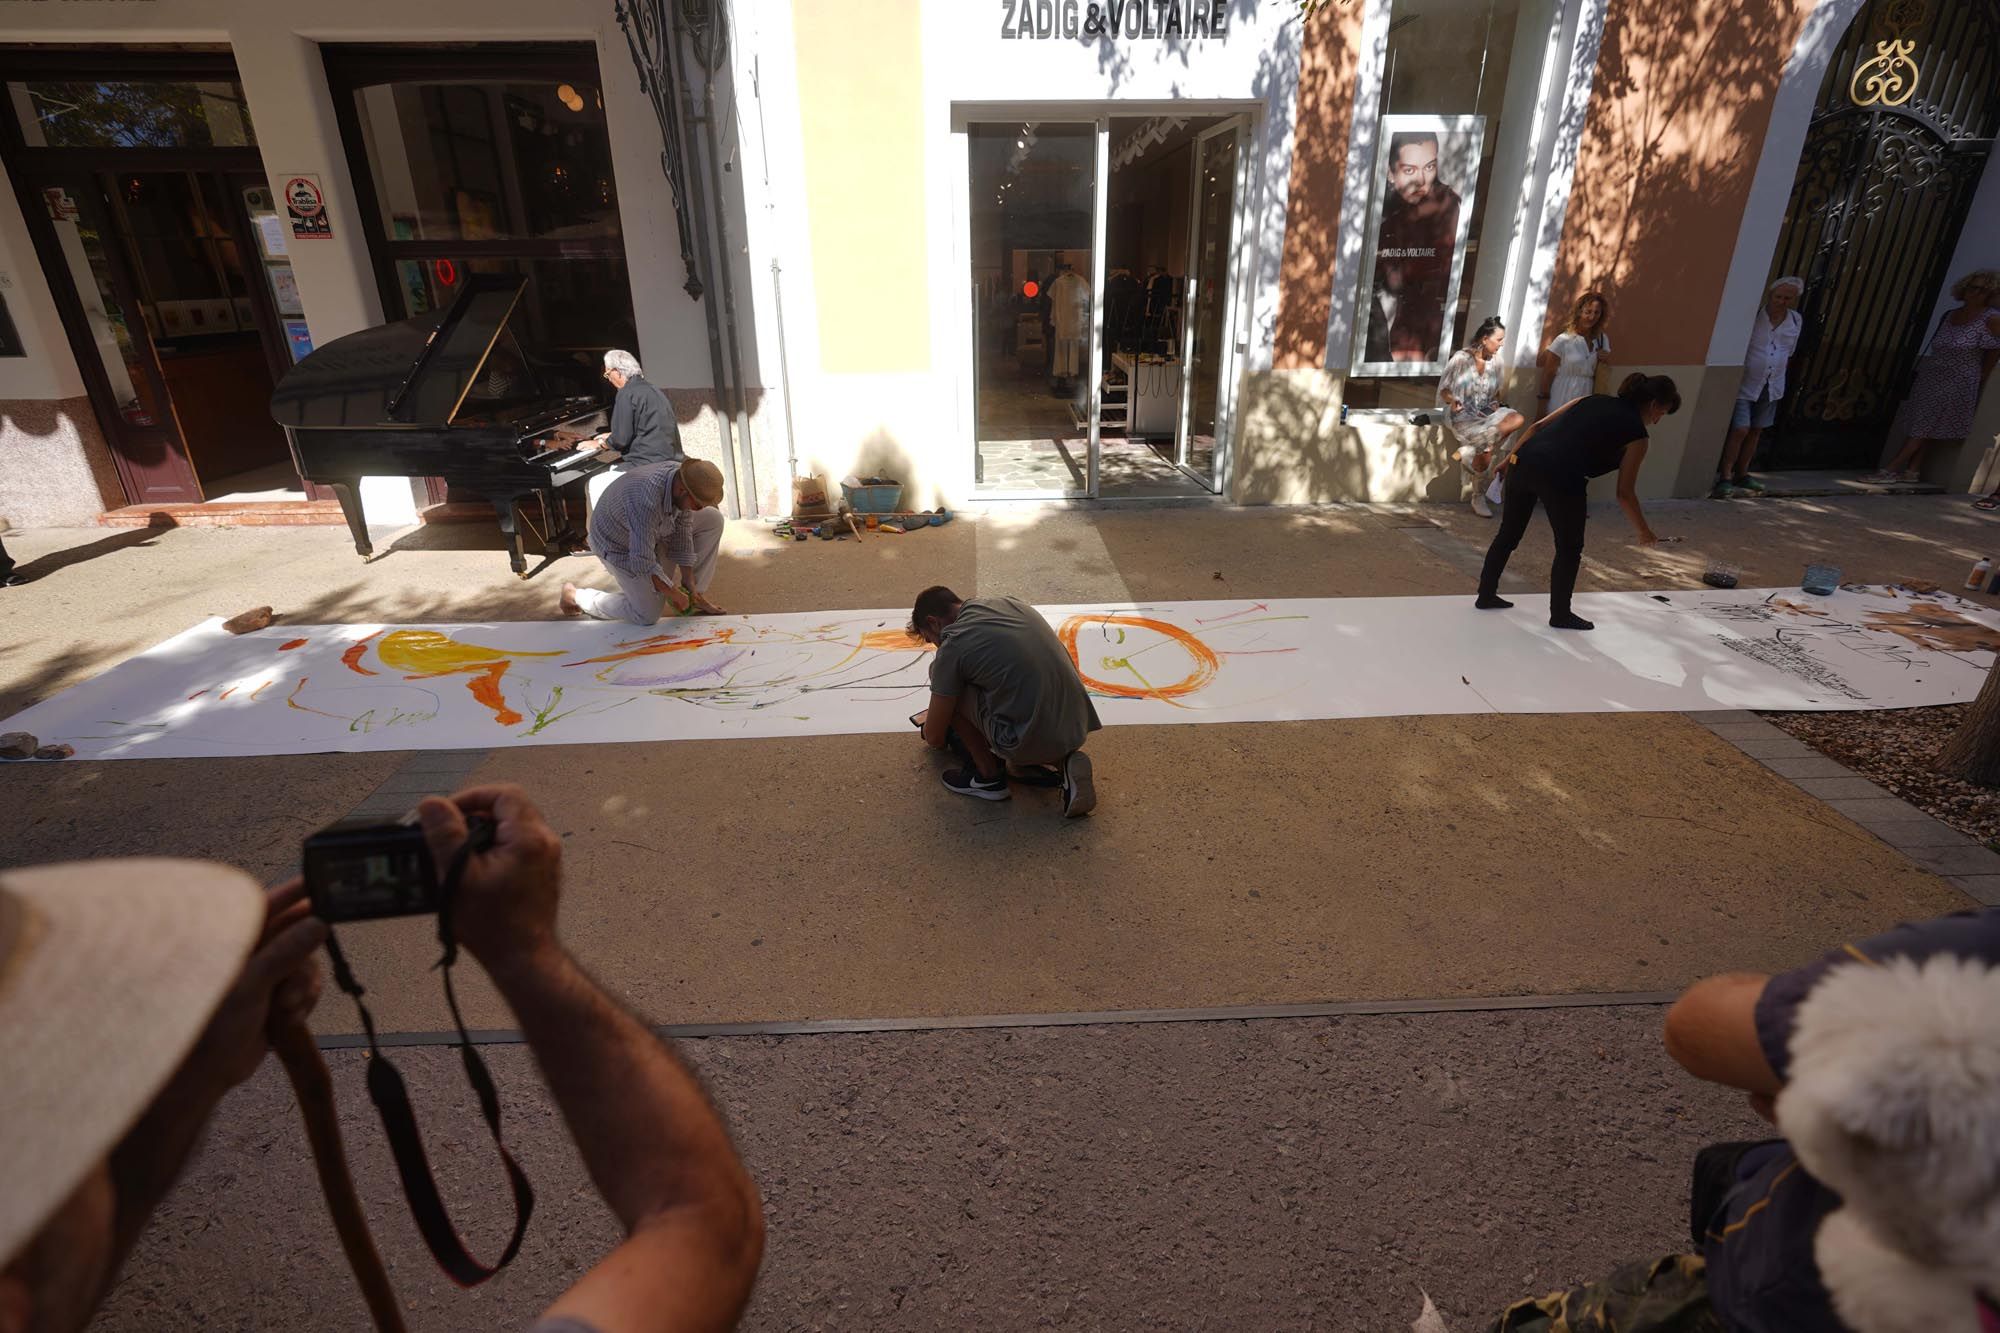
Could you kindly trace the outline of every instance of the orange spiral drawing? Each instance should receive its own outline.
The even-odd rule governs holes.
[[[1216,652],[1190,632],[1171,624],[1151,618],[1130,615],[1088,613],[1067,618],[1057,632],[1087,688],[1107,697],[1172,701],[1202,690],[1213,680],[1220,666]],[[1153,684],[1132,663],[1130,657],[1103,657],[1101,667],[1129,672],[1139,681],[1139,685],[1115,684],[1097,679],[1084,669],[1078,653],[1077,638],[1082,627],[1093,624],[1149,630],[1177,643],[1188,655],[1193,667],[1182,680],[1166,684]]]

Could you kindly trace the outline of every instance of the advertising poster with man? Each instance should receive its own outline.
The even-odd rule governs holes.
[[[1359,376],[1437,376],[1452,349],[1447,344],[1463,268],[1484,139],[1484,116],[1384,115],[1381,121],[1363,260],[1364,290],[1355,321],[1350,373]]]

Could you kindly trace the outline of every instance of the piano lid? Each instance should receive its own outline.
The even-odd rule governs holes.
[[[473,273],[450,308],[346,335],[313,352],[286,374],[274,393],[270,409],[277,424],[295,429],[444,427],[450,424],[478,379],[527,283],[523,276]]]

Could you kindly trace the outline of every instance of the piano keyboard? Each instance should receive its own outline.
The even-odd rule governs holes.
[[[589,450],[579,450],[551,458],[547,457],[535,461],[543,463],[553,471],[560,471],[591,459],[597,451]]]

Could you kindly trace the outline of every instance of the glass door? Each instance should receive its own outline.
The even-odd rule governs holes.
[[[1235,372],[1236,293],[1231,278],[1241,239],[1240,209],[1242,169],[1249,159],[1241,148],[1245,118],[1235,117],[1201,135],[1194,144],[1194,167],[1185,304],[1182,401],[1177,430],[1175,461],[1211,491],[1219,491],[1224,481],[1218,442],[1227,438],[1226,408]]]
[[[133,504],[192,503],[201,501],[200,485],[182,439],[144,311],[139,287],[118,236],[106,186],[91,174],[43,178],[39,188],[62,263],[73,286],[95,355],[84,361],[85,378],[95,382],[105,410],[100,413],[127,496]]]
[[[1099,389],[1096,293],[1102,186],[1100,126],[1095,122],[1010,121],[968,124],[971,315],[972,319],[974,488],[982,498],[1087,496],[1096,489],[1096,407]]]
[[[274,366],[257,313],[265,277],[258,255],[246,252],[244,235],[234,224],[238,188],[226,177],[196,170],[109,173],[104,177],[114,220],[128,254],[141,314],[187,450],[208,500],[278,501],[304,498],[286,438],[269,413]]]

